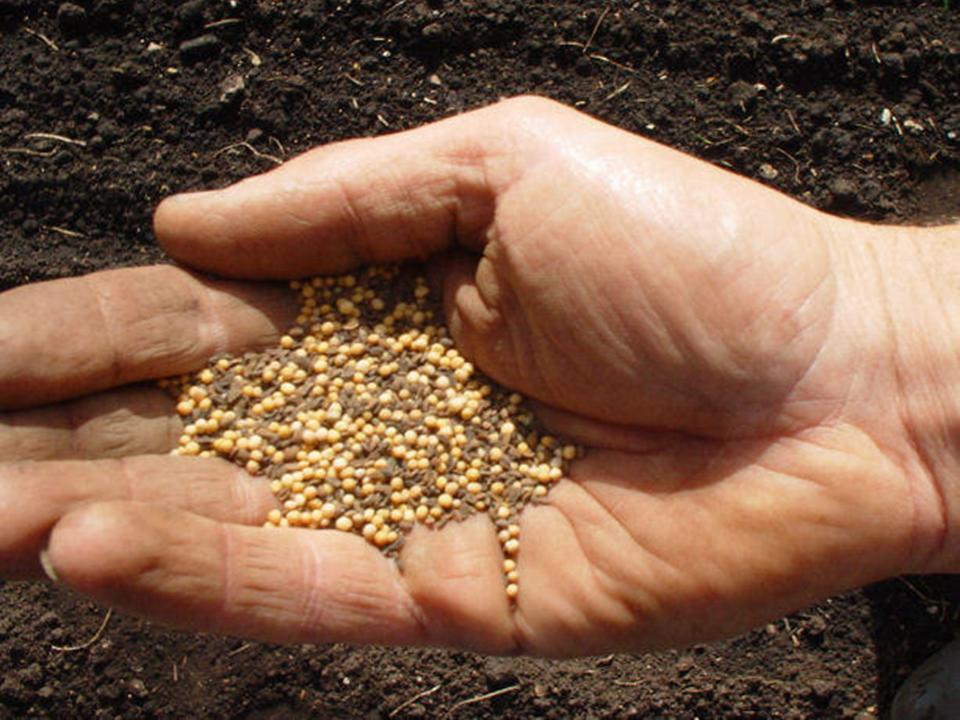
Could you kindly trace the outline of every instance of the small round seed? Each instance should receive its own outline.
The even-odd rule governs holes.
[[[579,449],[539,430],[522,397],[492,384],[453,347],[448,331],[435,320],[443,316],[425,281],[402,267],[374,267],[349,275],[293,282],[290,287],[300,295],[301,308],[294,327],[270,351],[219,357],[197,373],[160,382],[177,396],[176,411],[186,422],[175,453],[185,455],[227,457],[254,475],[263,475],[281,505],[267,514],[266,527],[332,528],[357,534],[390,555],[397,553],[403,535],[417,524],[440,527],[480,511],[497,523],[507,596],[516,600],[518,588],[519,515],[531,499],[544,497],[564,475],[566,463],[579,457]]]

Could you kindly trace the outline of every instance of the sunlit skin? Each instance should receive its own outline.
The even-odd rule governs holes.
[[[174,197],[160,205],[154,222],[160,243],[185,266],[234,280],[210,280],[170,266],[124,270],[18,288],[0,297],[0,458],[0,564],[5,578],[40,577],[40,550],[60,582],[108,605],[175,626],[275,641],[447,645],[489,652],[560,656],[680,646],[732,635],[843,590],[901,573],[958,570],[956,462],[958,435],[958,229],[883,228],[828,216],[745,179],[542,99],[520,98],[404,133],[323,147],[224,190]],[[491,377],[530,396],[551,429],[589,449],[543,505],[522,514],[519,594],[513,611],[503,590],[500,545],[486,518],[415,532],[402,554],[403,573],[358,536],[338,532],[261,528],[274,503],[266,484],[223,461],[166,456],[180,430],[173,402],[143,380],[198,369],[215,351],[240,351],[275,343],[295,314],[294,296],[280,284],[251,282],[333,272],[412,257],[426,258],[461,350]]]

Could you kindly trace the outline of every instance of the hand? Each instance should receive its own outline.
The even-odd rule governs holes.
[[[909,260],[929,268],[908,231],[867,226],[826,216],[756,184],[546,101],[522,98],[399,135],[329,145],[225,190],[170,198],[156,212],[157,236],[174,257],[195,267],[232,277],[281,278],[344,270],[365,263],[430,256],[454,337],[484,372],[536,399],[543,420],[590,450],[541,506],[522,515],[519,603],[511,613],[501,587],[499,544],[484,517],[431,532],[418,528],[403,551],[403,575],[359,538],[339,533],[251,528],[270,505],[265,489],[219,461],[135,457],[121,466],[29,464],[3,470],[2,518],[16,520],[0,537],[3,568],[24,568],[50,530],[48,561],[63,582],[102,601],[176,625],[282,641],[446,644],[488,651],[564,655],[677,646],[736,633],[836,592],[901,572],[941,567],[957,550],[943,538],[954,517],[936,468],[951,455],[936,440],[947,415],[929,396],[948,367],[924,330],[943,320]],[[132,279],[137,270],[110,275],[128,291],[101,292],[68,327],[103,327],[93,343],[58,332],[64,284],[23,288],[0,298],[0,317],[10,318],[12,302],[28,307],[0,376],[0,403],[27,405],[195,366],[213,349],[247,347],[282,328],[278,313],[261,314],[264,288],[222,284],[218,292],[245,297],[212,312],[201,281],[190,279],[194,297],[174,314],[181,338],[137,331],[165,280]],[[27,424],[56,424],[60,409],[50,408],[9,414],[0,438]],[[157,451],[170,444],[142,419],[129,434],[135,451]],[[145,394],[122,390],[79,403],[96,413]],[[149,343],[183,342],[173,361]],[[913,326],[898,308],[907,296],[916,306]],[[103,451],[90,430],[88,457]]]

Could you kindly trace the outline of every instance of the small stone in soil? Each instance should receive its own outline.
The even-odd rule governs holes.
[[[181,57],[185,62],[195,62],[210,58],[218,54],[220,50],[221,44],[217,36],[210,34],[206,34],[185,41],[180,44],[179,49]]]
[[[67,2],[60,5],[58,9],[56,18],[59,29],[64,36],[71,37],[75,37],[84,34],[88,27],[88,17],[85,9],[77,4]]]

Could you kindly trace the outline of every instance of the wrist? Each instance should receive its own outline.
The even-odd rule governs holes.
[[[951,572],[960,570],[960,226],[933,228],[876,226],[857,223],[859,252],[870,256],[875,290],[875,301],[886,330],[885,347],[896,396],[894,405],[889,406],[890,417],[878,420],[890,433],[881,440],[903,469],[915,508],[910,564],[903,572]]]

